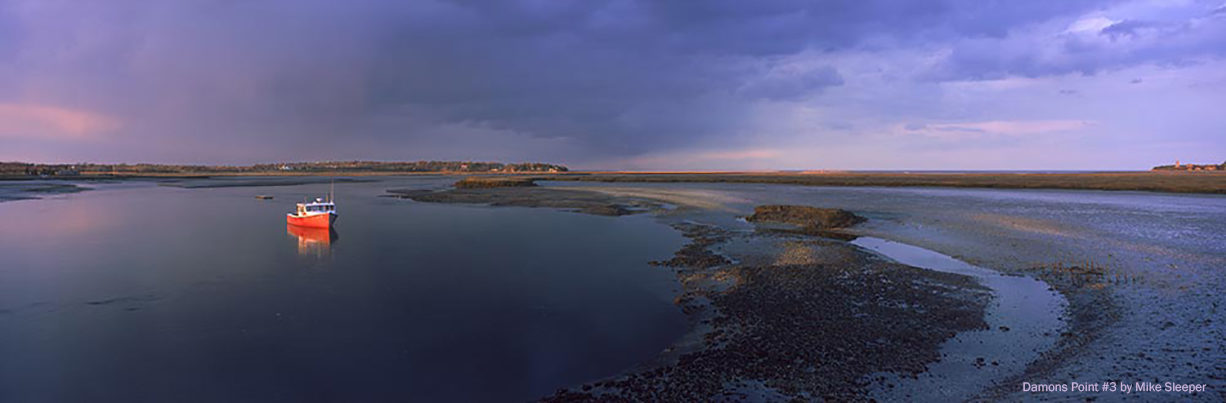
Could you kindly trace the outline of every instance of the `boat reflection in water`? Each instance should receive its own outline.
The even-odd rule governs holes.
[[[305,256],[307,255],[321,257],[330,253],[331,245],[339,239],[337,232],[330,228],[313,228],[287,224],[286,227],[287,233],[297,238],[298,253]]]

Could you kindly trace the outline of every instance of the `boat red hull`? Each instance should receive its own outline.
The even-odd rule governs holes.
[[[333,222],[335,222],[337,215],[332,213],[328,213],[326,214],[317,214],[301,217],[293,215],[287,215],[286,222],[291,225],[312,228],[321,228],[326,229],[331,227]]]

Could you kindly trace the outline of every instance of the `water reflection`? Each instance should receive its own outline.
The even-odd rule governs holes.
[[[315,228],[304,227],[286,224],[287,233],[297,238],[297,246],[299,255],[321,257],[329,254],[331,249],[331,245],[339,239],[337,232],[333,229]]]

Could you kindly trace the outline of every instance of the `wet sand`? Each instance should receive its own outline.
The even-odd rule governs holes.
[[[1061,319],[1068,324],[1056,343],[1023,371],[1001,380],[978,397],[993,400],[1075,400],[1119,398],[1118,394],[1097,392],[1037,393],[1021,391],[1022,382],[1056,384],[1075,382],[1167,382],[1207,384],[1209,393],[1187,394],[1159,394],[1149,397],[1183,401],[1220,401],[1226,397],[1226,327],[1220,326],[1221,308],[1226,302],[1220,291],[1226,284],[1226,255],[1198,254],[1158,243],[1140,243],[1073,223],[1017,215],[971,214],[964,217],[943,214],[937,219],[909,220],[904,224],[879,221],[854,230],[859,234],[879,236],[958,256],[964,260],[1008,273],[1042,279],[1068,299],[1068,305]],[[1183,232],[1179,236],[1190,237],[1221,235],[1210,228],[1205,232]],[[1088,211],[1101,211],[1102,205],[1085,206]],[[1136,229],[1153,235],[1155,228],[1144,227]],[[1133,394],[1129,398],[1146,398]]]
[[[969,264],[926,249],[873,237],[859,237],[852,244],[883,254],[898,262],[927,269],[969,275],[992,291],[994,298],[987,310],[988,327],[984,330],[960,333],[942,347],[942,360],[928,366],[927,371],[919,377],[900,377],[896,374],[880,374],[878,383],[870,392],[870,396],[879,401],[913,401],[962,400],[981,394],[998,382],[1025,371],[1028,366],[1052,348],[1069,327],[1062,319],[1068,303],[1065,297],[1042,280],[1024,276],[1012,276]]]

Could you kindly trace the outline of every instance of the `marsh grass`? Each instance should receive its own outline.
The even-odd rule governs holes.
[[[940,187],[1035,189],[1067,189],[1153,191],[1157,192],[1226,194],[1226,172],[1097,172],[1075,173],[915,173],[847,172],[808,173],[768,172],[752,173],[718,172],[656,173],[607,172],[603,173],[576,173],[542,176],[541,179],[568,181],[669,183],[676,182],[784,184],[815,186]]]
[[[532,187],[536,186],[534,177],[514,176],[497,176],[485,177],[472,176],[466,177],[456,182],[454,186],[460,189],[476,189],[489,188],[512,187]]]

